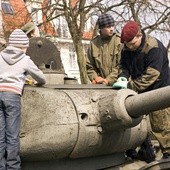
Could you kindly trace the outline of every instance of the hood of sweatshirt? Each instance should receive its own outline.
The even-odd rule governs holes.
[[[0,54],[7,64],[8,63],[10,65],[12,65],[21,60],[25,55],[25,53],[20,49],[15,47],[9,46],[7,46]]]

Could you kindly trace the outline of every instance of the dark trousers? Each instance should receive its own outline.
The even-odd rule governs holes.
[[[0,92],[0,170],[20,170],[21,168],[20,166],[21,162],[19,153],[20,149],[19,133],[20,129],[20,122],[21,102],[21,96],[14,93],[8,92]]]

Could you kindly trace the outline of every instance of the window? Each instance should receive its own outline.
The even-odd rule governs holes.
[[[52,4],[51,0],[48,0],[48,5],[52,5]]]
[[[41,13],[39,16],[39,12],[41,12],[41,11],[37,9],[39,8],[36,8],[32,7],[31,10],[31,14],[33,22],[37,25],[38,25],[40,20],[41,20]]]
[[[76,69],[77,67],[76,57],[75,50],[73,48],[69,48],[69,57],[70,57],[69,61],[70,65],[70,69]]]
[[[3,12],[6,14],[8,14],[13,15],[14,13],[13,9],[9,1],[2,1],[1,5],[2,7]]]

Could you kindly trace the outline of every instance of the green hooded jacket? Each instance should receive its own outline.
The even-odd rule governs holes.
[[[111,85],[117,80],[118,70],[118,68],[120,57],[121,50],[122,46],[120,42],[120,36],[116,34],[113,34],[113,36],[104,39],[101,35],[96,36],[91,42],[88,50],[87,57],[86,66],[88,78],[92,81],[98,76],[99,76],[108,80],[110,86]]]

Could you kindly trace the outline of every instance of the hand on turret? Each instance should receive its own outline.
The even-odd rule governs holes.
[[[126,89],[127,87],[128,82],[126,78],[124,77],[120,77],[116,80],[118,81],[112,85],[112,88],[117,89]]]
[[[108,80],[103,78],[99,76],[95,78],[96,79],[92,81],[92,84],[103,84],[108,85]]]
[[[26,79],[25,84],[28,85],[33,85],[34,84],[34,80],[27,78]]]

